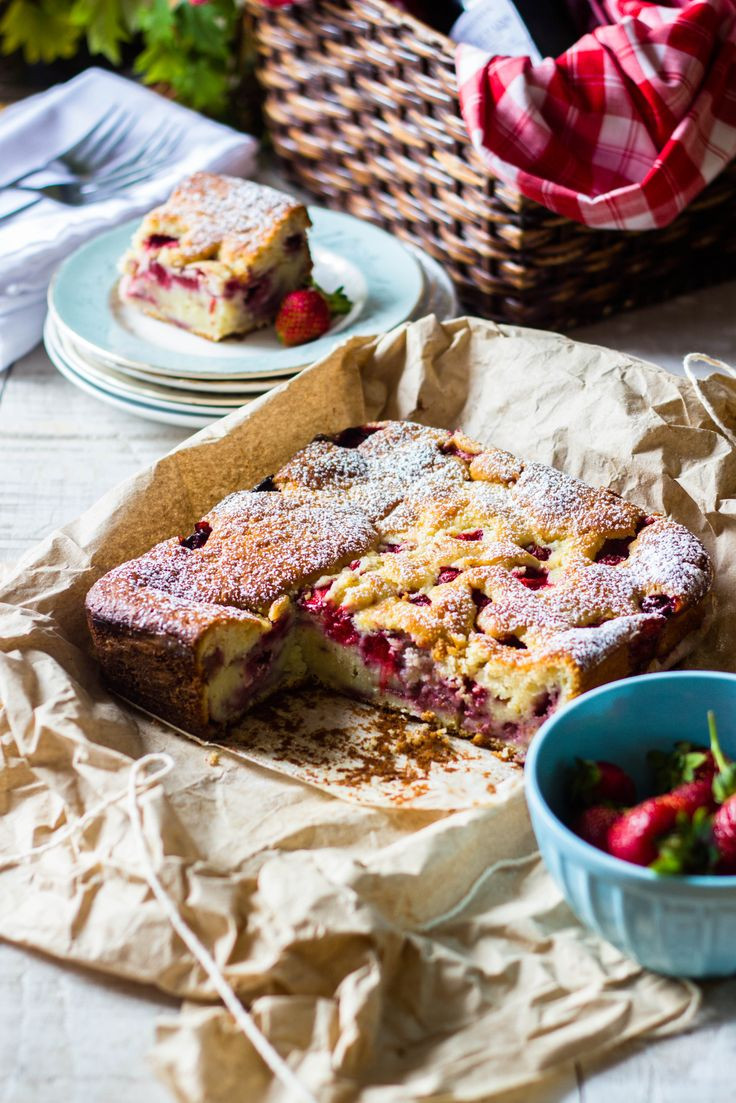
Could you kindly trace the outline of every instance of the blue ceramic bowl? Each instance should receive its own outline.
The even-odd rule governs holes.
[[[728,756],[736,759],[736,674],[682,671],[643,676],[619,681],[585,694],[547,721],[533,740],[525,768],[526,792],[532,823],[544,861],[579,920],[646,967],[664,974],[693,977],[722,976],[736,973],[736,876],[696,876],[666,877],[610,856],[581,840],[565,824],[565,777],[576,757],[611,760],[630,772],[642,797],[647,793],[646,752],[653,748],[668,749],[679,739],[708,745],[706,710],[715,710],[721,745]]]

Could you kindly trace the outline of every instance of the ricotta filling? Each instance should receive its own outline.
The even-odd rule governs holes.
[[[290,292],[306,285],[311,267],[311,259],[306,245],[296,250],[287,247],[288,237],[279,252],[278,265],[251,273],[246,278],[224,277],[220,269],[214,270],[206,261],[177,268],[166,261],[164,244],[155,252],[138,252],[127,259],[120,285],[120,297],[136,304],[144,311],[187,330],[217,339],[235,333],[245,333],[271,323],[275,318],[282,300]]]
[[[293,615],[285,616],[247,647],[233,635],[229,644],[221,640],[202,657],[209,719],[218,726],[229,727],[239,722],[251,707],[278,690],[304,683],[311,678],[332,689],[462,731],[479,743],[503,743],[523,753],[535,731],[563,700],[572,695],[562,670],[514,671],[481,667],[475,679],[460,675],[447,663],[439,662],[408,638],[382,631],[359,632],[349,611],[324,600],[311,606],[307,598]]]

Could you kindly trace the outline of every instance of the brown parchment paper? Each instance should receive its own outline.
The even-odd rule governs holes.
[[[299,377],[203,432],[124,485],[30,553],[0,588],[0,847],[5,855],[42,843],[98,801],[123,789],[132,757],[163,748],[176,760],[173,774],[143,797],[145,832],[166,889],[271,1039],[322,1101],[372,1103],[488,1099],[543,1077],[548,1069],[646,1032],[680,1028],[691,1019],[698,998],[692,986],[646,973],[576,924],[537,858],[518,776],[507,768],[485,788],[437,802],[403,801],[324,778],[310,761],[278,762],[261,732],[257,760],[190,741],[108,695],[99,684],[83,620],[83,595],[99,574],[197,520],[223,494],[254,483],[314,436],[374,417],[407,418],[465,430],[478,438],[613,488],[650,509],[665,510],[700,534],[716,561],[718,606],[712,628],[690,661],[694,665],[734,669],[736,554],[736,461],[687,382],[627,356],[550,335],[463,318],[443,325],[429,317],[378,339],[353,339]],[[178,940],[148,889],[122,804],[114,804],[70,839],[37,859],[0,871],[0,936],[88,966],[156,985],[189,1001],[179,1017],[162,1024],[153,1059],[176,1098],[189,1103],[257,1103],[288,1098],[216,1002],[204,973]],[[719,415],[736,421],[736,383],[715,376],[703,385]],[[295,726],[317,707],[305,694],[287,703]],[[334,707],[347,749],[355,735],[355,717]]]

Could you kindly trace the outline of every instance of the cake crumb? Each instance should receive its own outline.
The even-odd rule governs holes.
[[[220,753],[217,751],[212,751],[208,757],[208,761],[211,766],[216,766],[220,764]]]

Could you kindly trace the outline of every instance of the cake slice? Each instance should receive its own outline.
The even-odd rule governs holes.
[[[164,204],[151,211],[143,220],[121,262],[120,296],[149,314],[213,340],[246,333],[273,322],[285,294],[308,285],[312,264],[306,232],[311,223],[305,207],[284,193],[257,183],[232,177],[201,172],[182,181]]]
[[[297,610],[292,597],[307,580],[313,580],[373,546],[378,534],[362,512],[343,504],[325,505],[305,497],[256,492],[238,492],[216,505],[189,535],[163,541],[142,556],[111,571],[98,581],[87,596],[88,620],[96,651],[108,684],[123,695],[179,727],[200,735],[228,729],[254,704],[277,689],[304,681],[307,675],[295,630]]]
[[[91,589],[86,603],[94,642],[108,682],[127,697],[197,734],[223,735],[263,696],[310,678],[339,691],[440,724],[521,759],[532,736],[547,716],[575,696],[606,681],[672,665],[692,646],[706,613],[713,568],[701,542],[683,526],[539,463],[529,463],[456,433],[404,422],[371,423],[314,440],[252,491],[232,494],[206,515],[188,538],[169,540],[104,577]]]

